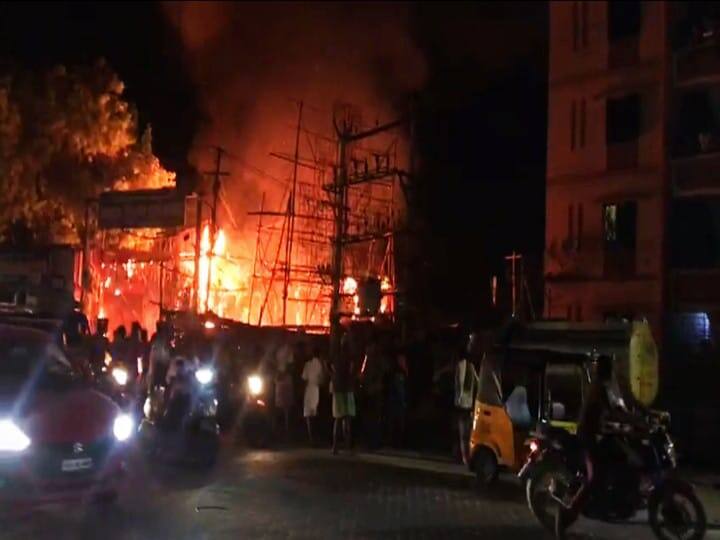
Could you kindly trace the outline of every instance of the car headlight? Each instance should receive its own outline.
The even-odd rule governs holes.
[[[132,434],[134,426],[134,422],[131,416],[127,414],[120,414],[115,420],[113,426],[113,433],[116,439],[121,442],[128,440]]]
[[[195,376],[198,382],[203,385],[209,384],[213,381],[215,374],[214,370],[210,368],[200,368],[195,372]]]
[[[121,386],[125,386],[128,381],[128,373],[126,369],[117,367],[112,369],[112,376],[116,383]]]
[[[257,375],[250,375],[247,380],[248,385],[248,389],[251,396],[257,396],[262,393],[264,384],[263,385],[263,380],[261,376]]]
[[[31,441],[15,423],[10,420],[6,419],[4,420],[0,420],[0,451],[13,452],[21,452],[28,448],[31,442]]]

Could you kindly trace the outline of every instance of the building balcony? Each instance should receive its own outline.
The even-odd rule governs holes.
[[[675,196],[683,197],[685,196],[720,195],[720,148],[710,151],[672,160],[672,175],[673,189]]]
[[[717,39],[679,50],[674,56],[674,74],[676,86],[683,87],[720,83],[720,43]]]
[[[670,274],[670,297],[673,308],[679,310],[698,310],[702,311],[720,307],[720,268],[708,268],[710,269],[686,270],[673,270]]]

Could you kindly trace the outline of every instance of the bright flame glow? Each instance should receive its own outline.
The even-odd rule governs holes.
[[[358,283],[356,279],[350,276],[349,276],[344,279],[342,286],[342,290],[343,294],[350,295],[356,295],[358,288]]]

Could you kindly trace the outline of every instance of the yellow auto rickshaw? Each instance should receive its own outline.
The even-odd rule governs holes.
[[[619,391],[625,397],[648,406],[657,393],[657,352],[647,323],[615,323],[597,324],[540,322],[526,325],[515,324],[505,330],[485,357],[480,368],[478,391],[475,403],[471,436],[469,466],[476,476],[478,487],[486,487],[495,481],[501,468],[517,472],[525,462],[531,445],[530,433],[540,421],[575,432],[589,383],[590,363],[596,354],[612,357]]]

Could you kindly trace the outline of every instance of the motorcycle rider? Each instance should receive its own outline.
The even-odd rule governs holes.
[[[597,356],[592,363],[590,388],[582,407],[578,424],[577,435],[585,465],[585,478],[577,490],[568,494],[570,498],[563,503],[568,512],[558,511],[556,515],[555,534],[558,539],[565,538],[565,516],[572,515],[582,507],[588,494],[594,489],[602,472],[602,453],[599,448],[599,440],[603,432],[603,426],[609,421],[638,426],[644,424],[637,416],[628,411],[614,384],[612,365],[612,358],[607,356]]]

